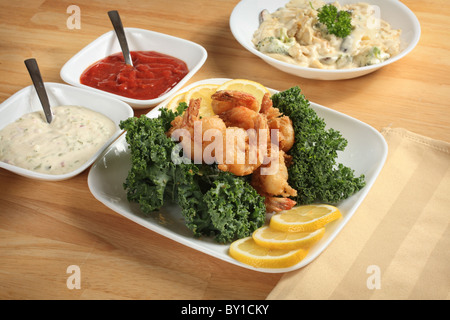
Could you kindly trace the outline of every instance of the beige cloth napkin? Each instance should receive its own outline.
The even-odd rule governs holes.
[[[450,143],[434,140],[403,129],[393,129],[389,128],[382,131],[389,147],[387,160],[378,178],[367,196],[348,223],[340,233],[318,258],[303,268],[283,275],[280,281],[268,296],[267,300],[284,299],[380,299],[400,300],[417,299],[450,300]]]

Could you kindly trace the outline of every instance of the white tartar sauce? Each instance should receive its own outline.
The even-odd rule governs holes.
[[[64,174],[77,169],[92,157],[109,139],[117,129],[115,123],[110,119],[102,114],[81,106],[59,106],[52,108],[53,118],[51,124],[47,123],[43,112],[34,112],[26,114],[0,131],[0,160],[16,166],[37,172],[49,174]]]

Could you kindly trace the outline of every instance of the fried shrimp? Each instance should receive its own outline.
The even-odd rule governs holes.
[[[188,107],[182,115],[176,117],[171,123],[171,127],[165,135],[175,138],[179,138],[180,143],[183,148],[184,152],[189,158],[197,163],[206,162],[210,164],[215,161],[220,162],[223,156],[222,149],[223,137],[225,134],[226,126],[222,119],[216,116],[200,118],[199,111],[201,104],[201,99],[191,99]],[[208,154],[208,160],[203,156]],[[214,147],[209,146],[215,142]]]
[[[294,143],[294,130],[293,126],[292,121],[288,116],[284,116],[278,109],[273,107],[272,101],[267,93],[266,93],[263,98],[260,112],[265,115],[266,115],[269,128],[278,130],[278,139],[279,145],[281,150],[286,151],[290,150]]]
[[[184,129],[188,136],[180,138],[180,142],[186,154],[197,163],[213,163],[205,158],[205,154],[209,155],[208,159],[213,159],[218,165],[219,170],[230,172],[237,176],[244,176],[251,175],[250,183],[259,194],[264,197],[267,212],[277,212],[290,209],[296,205],[295,201],[289,198],[297,196],[297,191],[288,184],[288,168],[290,156],[285,153],[292,147],[294,140],[294,131],[292,123],[289,117],[282,114],[278,108],[274,108],[269,94],[264,95],[261,107],[253,95],[243,92],[228,90],[230,91],[218,91],[211,96],[213,110],[216,116],[200,118],[199,113],[201,99],[192,99],[183,115],[177,116],[171,123],[172,127],[166,134],[171,135],[178,129]],[[203,158],[198,158],[199,150]]]
[[[271,145],[270,152],[269,161],[265,161],[252,175],[251,184],[259,194],[265,197],[266,204],[266,208],[268,212],[285,210],[293,207],[296,203],[296,202],[288,198],[297,196],[297,191],[290,186],[288,182],[288,171],[286,163],[289,161],[289,156],[283,151],[278,149],[276,145]]]
[[[252,95],[244,92],[229,90],[221,90],[216,92],[211,96],[212,102],[211,101],[212,108],[215,114],[220,114],[233,108],[238,107],[245,107],[249,109],[254,111],[258,111],[260,107],[256,98]]]
[[[176,139],[178,138],[185,154],[196,163],[204,163],[211,164],[216,161],[220,170],[230,172],[238,176],[248,175],[254,172],[261,164],[264,158],[264,152],[259,146],[256,133],[259,130],[252,130],[248,131],[237,126],[227,127],[222,119],[218,116],[200,118],[199,113],[201,99],[192,99],[189,103],[188,107],[182,115],[176,117],[171,123],[172,126],[166,134]],[[257,116],[255,118],[254,129],[267,128],[267,125],[259,115],[255,112]]]
[[[254,130],[256,135],[258,145],[262,148],[267,148],[270,143],[270,132],[266,117],[262,114],[249,109],[244,107],[235,107],[219,115],[219,117],[223,120],[227,127],[236,127],[241,128],[245,130]]]
[[[263,157],[261,151],[256,142],[257,139],[252,131],[248,132],[242,128],[236,127],[227,127],[224,144],[224,155],[223,162],[218,165],[219,170],[230,172],[238,176],[243,176],[251,174],[261,165]]]
[[[297,196],[297,191],[291,187],[288,183],[288,172],[287,167],[285,163],[285,156],[284,152],[280,149],[278,159],[273,159],[267,164],[263,164],[258,170],[253,173],[251,182],[255,189],[259,191],[259,193],[263,195],[278,196],[288,197],[291,196]],[[268,169],[265,172],[264,169]]]
[[[266,211],[268,213],[279,212],[284,210],[288,210],[292,209],[296,204],[296,201],[293,200],[288,198],[280,197],[265,197],[265,201]]]
[[[262,114],[258,112],[259,108],[257,101],[252,94],[236,91],[219,91],[212,95],[213,107],[215,111],[227,126],[225,146],[225,156],[224,163],[219,164],[219,170],[228,171],[240,176],[253,173],[261,164],[267,152],[267,144],[269,140],[269,129],[266,117]]]
[[[227,127],[238,127],[242,128],[246,130],[251,129],[256,129],[256,127],[264,128],[268,129],[267,120],[263,115],[250,109],[241,106],[237,106],[222,113],[218,116],[226,123]]]

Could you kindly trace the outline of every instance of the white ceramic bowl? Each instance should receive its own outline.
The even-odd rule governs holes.
[[[117,98],[129,104],[134,108],[147,108],[158,104],[177,91],[199,70],[206,60],[207,56],[206,50],[201,46],[193,42],[161,33],[135,28],[125,28],[125,32],[127,39],[130,51],[155,51],[175,57],[184,61],[187,65],[189,72],[174,88],[157,98],[146,100],[132,99],[100,90],[84,85],[80,83],[80,77],[84,70],[96,62],[110,55],[121,51],[115,32],[111,31],[102,35],[84,48],[69,60],[62,68],[60,72],[61,78],[66,82],[72,85],[85,88],[92,91],[100,92],[107,96]]]
[[[133,116],[133,110],[129,105],[119,100],[92,91],[63,84],[46,82],[45,86],[50,103],[52,107],[63,105],[75,105],[82,106],[103,114],[112,120],[116,124],[117,129],[112,137],[85,163],[77,169],[69,173],[56,175],[39,173],[28,170],[0,161],[0,167],[23,176],[40,180],[58,181],[68,179],[77,175],[82,172],[92,164],[97,158],[123,131],[119,127],[119,122]],[[23,115],[28,113],[42,110],[40,102],[33,86],[29,86],[14,94],[0,105],[0,130],[10,123],[14,122]]]
[[[344,4],[362,2],[370,3],[380,8],[381,19],[387,21],[393,28],[402,30],[401,38],[403,50],[397,55],[379,64],[357,68],[333,70],[328,70],[304,67],[298,66],[277,60],[266,55],[257,50],[252,42],[253,35],[259,25],[259,15],[262,10],[266,9],[272,12],[281,7],[284,7],[289,0],[242,0],[235,7],[230,17],[230,26],[232,34],[243,47],[269,64],[280,70],[290,74],[305,78],[323,80],[335,80],[355,78],[375,71],[402,58],[414,49],[419,40],[421,31],[419,21],[411,10],[398,0],[338,0],[339,4]],[[335,0],[327,0],[324,2],[335,2]]]

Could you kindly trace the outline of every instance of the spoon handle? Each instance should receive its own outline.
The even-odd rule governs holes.
[[[116,34],[120,45],[121,47],[125,62],[128,65],[133,66],[133,65],[131,57],[126,38],[121,19],[119,15],[118,11],[114,10],[108,12],[108,15],[113,25]]]
[[[44,111],[45,116],[48,123],[51,123],[53,117],[49,101],[44,85],[39,68],[37,62],[33,57],[24,61],[31,78]]]

